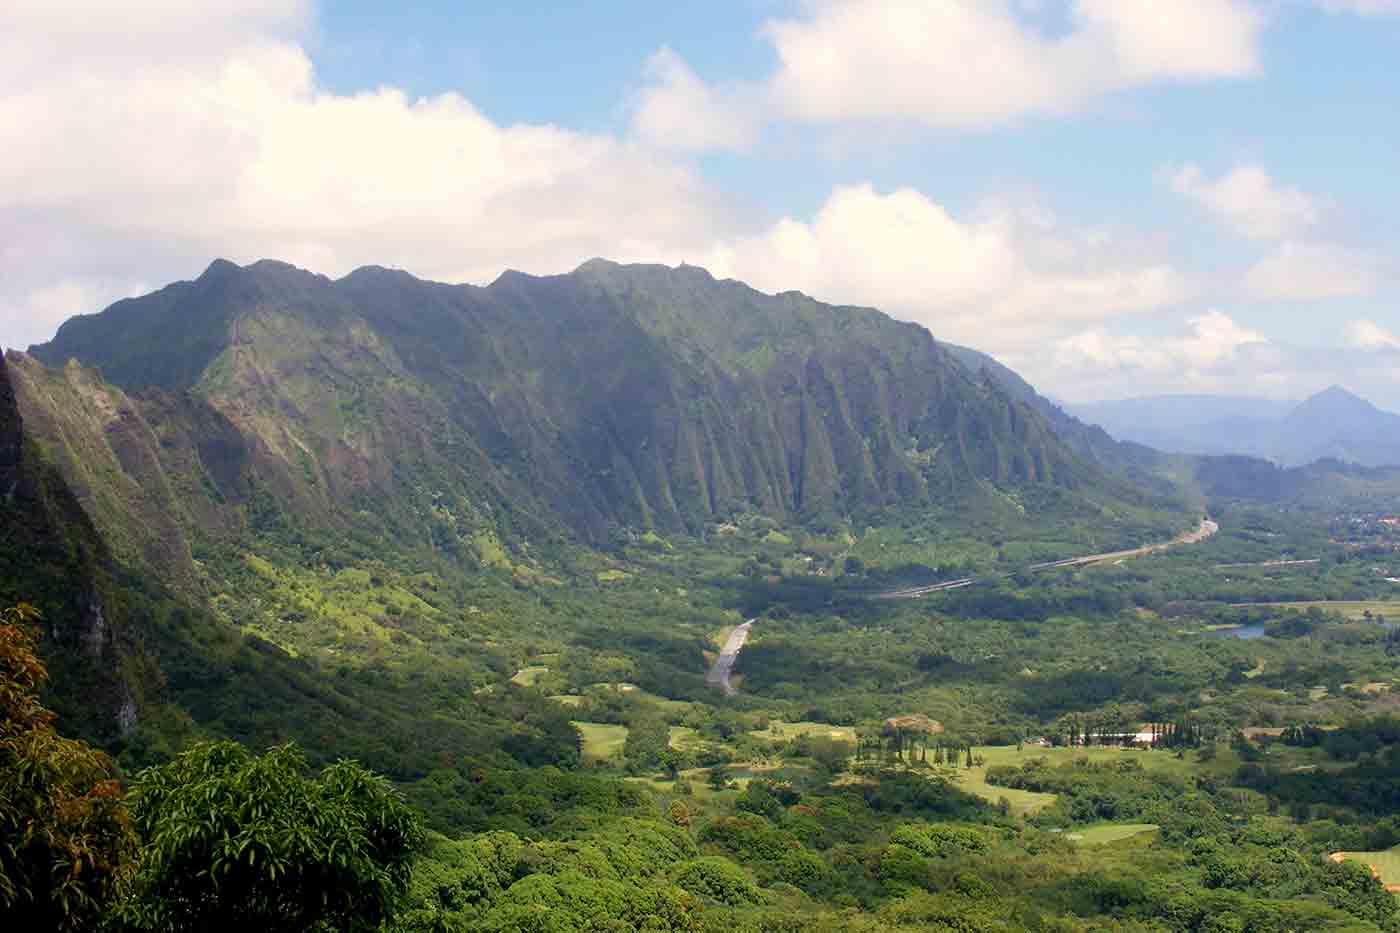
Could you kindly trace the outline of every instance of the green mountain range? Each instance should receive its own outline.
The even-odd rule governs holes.
[[[198,279],[67,322],[51,343],[30,349],[32,357],[54,369],[75,360],[147,406],[158,405],[163,428],[195,447],[213,498],[244,499],[254,478],[300,509],[329,518],[355,502],[397,527],[444,500],[466,536],[483,528],[530,533],[567,529],[588,541],[601,541],[617,525],[685,532],[750,508],[780,519],[831,517],[889,504],[928,501],[968,478],[1078,485],[1094,478],[1042,419],[991,381],[974,377],[924,330],[866,309],[832,308],[795,293],[769,296],[694,268],[626,267],[593,260],[569,275],[541,279],[510,272],[488,287],[446,286],[378,268],[361,269],[336,282],[271,261],[242,268],[220,261]]]
[[[388,755],[399,762],[445,748],[489,748],[506,733],[528,750],[530,734],[559,728],[558,716],[460,699],[519,661],[516,643],[531,627],[559,638],[559,618],[580,581],[617,573],[607,556],[642,534],[700,541],[747,519],[854,542],[854,531],[929,514],[940,535],[1003,537],[1008,527],[1083,523],[1087,540],[1139,542],[1159,529],[1192,521],[1164,486],[1143,491],[1144,453],[1070,419],[1006,369],[871,309],[828,306],[795,292],[767,295],[693,267],[623,266],[595,259],[566,276],[535,277],[509,272],[486,288],[438,284],[374,266],[334,280],[269,260],[242,267],[218,260],[200,277],[65,323],[52,342],[7,357],[0,466],[12,489],[5,506],[27,529],[4,571],[4,597],[40,602],[58,652],[93,670],[67,707],[101,724],[90,733],[127,735],[152,716],[239,737],[278,738],[275,704],[245,703],[250,694],[310,707],[324,747],[360,749],[371,761],[388,734],[401,744],[453,704],[470,704],[436,740]],[[699,680],[700,647],[682,639],[671,650]],[[386,701],[389,684],[417,692]]]

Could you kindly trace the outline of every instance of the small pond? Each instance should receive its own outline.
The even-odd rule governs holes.
[[[1206,637],[1215,638],[1234,638],[1242,640],[1253,640],[1265,637],[1265,623],[1253,623],[1249,624],[1211,630],[1203,633]]]

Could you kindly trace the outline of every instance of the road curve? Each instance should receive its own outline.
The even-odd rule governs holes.
[[[1184,533],[1169,541],[1132,549],[1084,556],[1034,564],[1024,568],[1022,572],[1036,572],[1056,568],[1083,566],[1113,560],[1122,560],[1144,556],[1178,546],[1199,543],[1218,533],[1219,524],[1206,516],[1195,530]],[[1013,576],[1013,572],[1002,572],[979,577],[968,577],[923,586],[902,588],[875,594],[876,599],[904,599],[917,598],[934,593],[965,587],[981,582],[1003,579]]]
[[[1202,542],[1219,531],[1219,524],[1205,517],[1196,530],[1182,534],[1170,541],[1127,550],[1085,556],[1031,565],[1024,571],[1033,572],[1060,567],[1081,566],[1112,560],[1120,560],[1142,556],[1177,546]],[[738,655],[744,646],[756,619],[750,619],[732,629],[706,678],[706,685],[723,690],[727,697],[738,693],[729,680]],[[879,599],[910,599],[1012,576],[1009,571],[986,576],[963,578],[922,586],[889,591],[874,595]]]
[[[707,686],[721,688],[728,697],[738,692],[730,683],[730,676],[733,666],[749,635],[751,627],[757,619],[749,619],[731,631],[718,657],[706,677]]]

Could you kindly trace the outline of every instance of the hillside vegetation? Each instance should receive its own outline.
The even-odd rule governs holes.
[[[1392,690],[1400,681],[1400,638],[1376,621],[1390,615],[1398,531],[1382,520],[1316,508],[1349,468],[1298,484],[1307,494],[1269,499],[1250,483],[1257,461],[1187,461],[1120,444],[1067,416],[1007,370],[867,309],[831,308],[795,294],[766,296],[695,270],[593,264],[554,279],[508,275],[487,289],[442,286],[371,268],[335,282],[277,264],[216,264],[202,278],[70,323],[53,344],[9,357],[0,371],[0,486],[8,525],[0,597],[37,607],[57,727],[114,753],[96,788],[127,832],[92,906],[114,930],[180,929],[193,916],[335,916],[338,925],[424,930],[1396,930],[1400,910],[1359,858],[1400,843],[1391,788],[1400,753]],[[705,684],[727,632],[751,620],[726,693]],[[1205,499],[1221,532],[1171,549],[1142,547],[1198,526]],[[976,584],[905,600],[880,596],[965,577]],[[214,901],[199,893],[213,871],[232,873]],[[1057,561],[1106,552],[1113,558],[1079,566]],[[1382,488],[1368,475],[1347,492]],[[363,885],[370,907],[347,906]]]

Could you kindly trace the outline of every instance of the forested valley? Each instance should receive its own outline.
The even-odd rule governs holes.
[[[1324,464],[1297,473],[1252,460],[1170,457],[1095,433],[991,365],[872,312],[755,293],[696,271],[593,264],[567,276],[458,290],[371,268],[334,283],[284,266],[216,264],[204,277],[81,320],[0,369],[0,635],[0,911],[21,929],[509,931],[1400,930],[1400,629],[1400,543],[1393,472]],[[732,631],[749,622],[724,690],[706,680]],[[1183,539],[1208,516],[1218,533]],[[524,336],[499,323],[526,314]],[[895,598],[949,580],[968,584]]]

